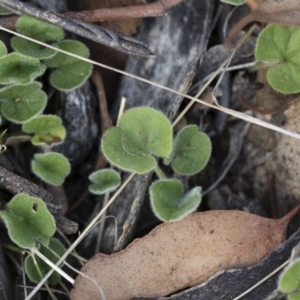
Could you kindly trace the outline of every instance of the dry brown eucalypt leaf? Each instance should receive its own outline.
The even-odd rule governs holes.
[[[95,282],[80,275],[76,278],[74,288],[71,292],[71,300],[102,299],[99,290],[101,286],[107,300],[123,300],[135,297],[153,297],[166,296],[183,289],[203,282],[218,271],[234,268],[241,268],[258,263],[276,247],[285,240],[286,227],[289,221],[299,210],[299,205],[294,210],[282,218],[277,220],[269,219],[239,211],[212,211],[195,213],[190,215],[181,221],[172,223],[165,223],[157,227],[143,238],[137,239],[124,250],[111,255],[98,254],[89,260],[81,271]]]

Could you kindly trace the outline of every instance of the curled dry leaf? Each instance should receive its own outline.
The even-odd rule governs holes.
[[[157,227],[142,239],[137,239],[124,250],[111,255],[98,254],[88,261],[81,271],[95,281],[79,275],[75,281],[75,286],[71,293],[71,300],[102,299],[99,290],[101,286],[107,300],[123,300],[135,297],[154,297],[165,296],[185,288],[201,283],[218,271],[233,268],[240,268],[255,264],[261,260],[285,239],[286,226],[289,220],[300,209],[298,207],[282,219],[274,220],[239,211],[211,211],[192,214],[181,221],[172,223],[166,223]]]
[[[300,11],[299,0],[282,0],[278,1],[260,0],[247,0],[247,4],[250,6],[251,12],[237,23],[235,25],[231,30],[228,35],[228,41],[231,43],[240,31],[248,24],[254,21],[257,21],[265,23],[275,23],[285,25],[295,26],[300,27]]]

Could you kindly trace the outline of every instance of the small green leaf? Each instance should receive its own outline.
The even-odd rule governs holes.
[[[298,258],[290,263],[284,270],[281,274],[279,278],[278,288],[284,293],[291,293],[300,289],[300,259]]]
[[[246,0],[221,0],[221,2],[226,3],[233,5],[241,5],[246,3]]]
[[[273,88],[278,91],[287,94],[300,92],[300,79],[299,75],[300,61],[300,46],[299,42],[300,38],[300,28],[279,25],[270,24],[260,33],[258,40],[255,55],[256,59],[272,63],[273,66],[270,67],[267,74],[268,81]]]
[[[23,55],[19,53],[13,53],[0,57],[0,84],[28,84],[32,82],[35,78],[43,74],[46,69],[45,65],[41,65],[40,61],[37,59]]]
[[[211,143],[209,137],[204,133],[199,131],[197,126],[193,125],[185,127],[180,131],[176,137],[172,151],[171,155],[165,161],[166,165],[172,162],[171,165],[174,171],[179,174],[184,175],[191,175],[195,174],[199,172],[204,168],[208,161],[210,157],[211,153]]]
[[[172,221],[176,221],[180,220],[192,212],[196,210],[199,205],[201,201],[201,187],[197,187],[193,189],[183,196],[183,186],[181,182],[177,180],[160,180],[153,183],[150,187],[150,193],[151,205],[154,212],[157,217],[161,220],[167,222]]]
[[[124,133],[123,142],[123,147],[128,153],[137,154],[143,153],[144,154],[151,153],[156,156],[160,157],[164,157],[168,156],[171,150],[172,140],[172,127],[167,117],[161,111],[148,107],[139,107],[137,108],[129,109],[121,117],[118,125]]]
[[[0,16],[9,15],[13,14],[14,13],[10,11],[5,8],[1,7],[0,8]]]
[[[123,147],[122,141],[123,133],[121,129],[117,127],[115,127],[106,131],[102,139],[101,147],[103,153],[108,160],[114,165],[123,170],[128,171],[132,171],[137,173],[142,174],[146,173],[154,169],[157,165],[155,158],[149,155],[142,154],[138,155],[132,155],[127,152]]]
[[[25,260],[25,269],[28,276],[30,280],[38,284],[42,279],[37,271],[36,266],[33,259],[31,255],[28,255]],[[55,238],[51,237],[48,247],[53,251],[60,257],[65,253],[65,249],[61,242]],[[59,259],[49,250],[45,246],[41,244],[39,251],[42,254],[55,264],[56,264]],[[39,257],[35,255],[35,259],[41,272],[43,277],[51,270],[51,267],[46,263]],[[57,284],[60,280],[60,273],[55,272],[48,278],[48,283],[53,284]]]
[[[23,132],[34,134],[34,135],[31,141],[33,145],[40,145],[45,144],[52,145],[61,143],[65,138],[66,134],[66,130],[62,124],[62,119],[59,117],[51,115],[42,115],[31,120],[23,124],[22,128]]]
[[[97,171],[93,173],[89,176],[89,180],[93,183],[89,186],[89,191],[94,194],[99,195],[101,195],[110,192],[114,190],[120,185],[121,181],[121,179],[119,173],[111,169],[106,169],[98,171]]]
[[[34,82],[25,86],[17,85],[10,86],[0,89],[0,102],[4,102],[1,105],[1,111],[5,118],[11,121],[18,123],[22,123],[32,118],[42,112],[47,102],[47,97],[45,93],[41,90],[42,85],[38,82]]]
[[[69,175],[71,169],[70,164],[66,157],[58,153],[51,152],[44,154],[35,154],[32,163],[32,169],[35,174],[45,182],[56,186],[61,185],[64,181],[65,177]]]
[[[5,45],[1,40],[0,42],[0,57],[7,55],[7,49]]]
[[[64,31],[59,27],[43,21],[31,16],[27,15],[23,15],[17,20],[16,27],[17,31],[27,36],[42,42],[47,43],[55,42],[63,39]],[[31,56],[40,59],[49,58],[55,55],[56,51],[42,46],[33,42],[27,40],[16,36],[11,39],[11,45],[13,49],[25,55]]]
[[[48,245],[49,239],[55,232],[56,228],[54,219],[48,210],[45,204],[41,199],[33,197],[23,193],[15,195],[7,205],[7,209],[3,211],[0,211],[0,215],[7,227],[9,235],[12,241],[22,248],[27,249],[32,249],[35,245],[35,240],[37,239],[41,240],[44,244]]]
[[[164,157],[168,156],[171,150],[172,140],[172,128],[169,121],[160,111],[147,107],[140,107],[127,110],[122,116],[117,127],[110,129],[104,134],[101,145],[103,153],[108,160],[119,168],[124,170],[136,172],[142,174],[148,172],[156,167],[157,163],[155,158],[152,156]]]
[[[90,75],[92,70],[92,64],[71,56],[58,52],[55,56],[45,61],[45,64],[49,67],[53,68],[57,68],[57,70],[53,72],[50,77],[51,84],[56,88],[60,90],[66,91],[71,90],[78,87],[82,85]],[[77,41],[69,40],[64,40],[53,45],[62,50],[75,54],[84,58],[89,58],[89,50],[84,44]]]

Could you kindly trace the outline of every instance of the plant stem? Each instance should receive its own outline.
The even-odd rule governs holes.
[[[162,170],[158,167],[160,166],[156,166],[156,168],[154,170],[159,178],[160,179],[166,179],[166,177]]]

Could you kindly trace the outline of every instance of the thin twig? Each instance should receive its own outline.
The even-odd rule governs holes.
[[[83,20],[87,22],[100,22],[114,20],[127,19],[140,18],[151,17],[164,16],[167,10],[175,6],[184,1],[185,0],[163,0],[142,5],[137,5],[124,7],[108,8],[104,8],[92,10],[76,12],[69,12],[65,14],[67,16],[71,18]]]
[[[244,120],[253,124],[259,125],[263,127],[286,135],[300,140],[300,134],[271,124],[264,121],[234,110],[220,106],[208,103],[202,100],[184,93],[168,87],[158,83],[153,82],[142,77],[134,75],[116,68],[100,63],[90,59],[79,56],[75,54],[47,44],[23,35],[16,32],[0,26],[0,30],[2,30],[36,43],[43,46],[65,54],[93,64],[129,77],[156,87],[169,92],[186,98],[202,104],[206,106],[223,112],[239,119]],[[223,68],[227,62],[227,60],[225,60],[221,68],[215,71],[215,74],[219,74],[221,69],[223,72]]]
[[[53,202],[53,198],[52,194],[51,194],[41,187],[17,175],[10,172],[4,168],[0,166],[0,184],[4,186],[6,190],[7,190],[13,194],[24,193],[25,193],[31,196],[39,198],[43,200],[48,203],[52,203]],[[60,207],[57,207],[55,211],[56,212],[60,211]]]
[[[44,11],[19,1],[20,0],[0,0],[0,5],[18,15],[27,14],[58,26],[66,30],[91,40],[102,44],[124,53],[141,56],[149,58],[155,58],[155,54],[148,49],[148,47],[141,42],[135,39],[101,26],[92,24],[79,20],[73,19],[48,11]]]
[[[185,0],[162,0],[163,6],[161,5],[159,1],[153,3],[149,3],[141,5],[137,5],[122,7],[107,8],[103,8],[91,10],[87,10],[76,12],[72,12],[60,13],[66,17],[84,21],[92,23],[124,19],[144,18],[149,17],[156,17],[165,15],[167,10],[179,4]],[[20,16],[8,16],[6,17],[1,17],[0,22],[2,26],[13,29],[19,17]]]

